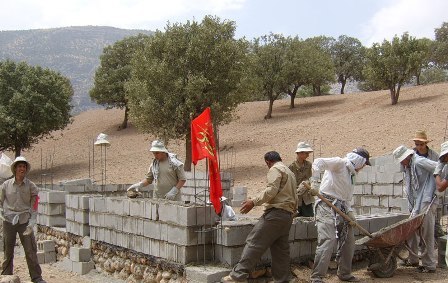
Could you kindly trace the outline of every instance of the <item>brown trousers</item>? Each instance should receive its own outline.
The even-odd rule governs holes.
[[[35,238],[33,233],[26,236],[22,234],[26,229],[28,223],[23,224],[19,224],[13,225],[7,221],[3,221],[3,234],[4,256],[4,260],[2,264],[2,275],[13,275],[13,268],[14,248],[16,240],[16,236],[17,232],[24,249],[29,272],[32,281],[34,282],[42,279],[42,273],[37,257],[37,246]]]

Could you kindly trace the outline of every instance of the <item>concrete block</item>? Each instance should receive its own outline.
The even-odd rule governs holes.
[[[75,262],[86,262],[90,261],[91,255],[91,251],[89,248],[75,247],[71,247],[70,250],[70,259]]]
[[[72,207],[67,207],[66,210],[65,216],[67,220],[75,221],[75,209],[71,208]]]
[[[361,202],[363,207],[379,206],[379,196],[362,196]]]
[[[403,184],[393,184],[393,196],[402,197],[404,196],[404,188]]]
[[[87,236],[84,236],[82,239],[82,247],[85,248],[91,249],[92,243],[91,238]]]
[[[38,224],[50,227],[65,227],[66,221],[66,220],[65,216],[58,215],[48,216],[49,215],[38,214],[37,221]]]
[[[65,198],[66,192],[64,191],[48,191],[47,202],[50,203],[65,203]]]
[[[389,208],[387,207],[383,207],[379,206],[377,207],[374,206],[370,207],[370,213],[373,215],[377,215],[384,214],[389,212]]]
[[[381,196],[379,197],[380,201],[380,203],[379,201],[380,206],[385,207],[389,207],[389,198],[393,197],[391,196]]]
[[[225,246],[239,246],[244,245],[246,240],[247,236],[254,227],[255,221],[249,220],[241,220],[239,221],[223,221],[222,226],[218,225],[216,233],[217,233],[217,244]]]
[[[90,211],[91,211],[99,213],[104,213],[108,212],[106,204],[106,198],[102,197],[93,197],[89,199],[89,205]]]
[[[137,232],[137,219],[133,217],[127,216],[122,218],[123,220],[123,230],[124,232],[133,233]]]
[[[93,262],[94,261],[84,262],[79,262],[73,261],[72,264],[72,271],[79,274],[83,275],[86,274],[92,270],[95,266]]]
[[[218,261],[228,266],[233,267],[239,260],[241,256],[244,246],[227,247],[220,245],[215,245],[215,256]]]
[[[52,240],[45,240],[43,241],[39,241],[37,242],[37,246],[38,250],[45,252],[55,252],[55,242]]]
[[[97,212],[90,211],[89,216],[89,224],[92,226],[96,226],[100,227],[105,226],[105,214],[101,213],[97,213]]]
[[[372,194],[372,195],[377,196],[388,195],[392,196],[393,194],[393,187],[392,183],[390,184],[383,185],[379,185],[377,184],[373,185]]]
[[[54,251],[50,252],[46,252],[44,253],[45,263],[51,263],[56,262],[57,259],[56,252]]]
[[[368,181],[368,173],[363,170],[362,170],[357,174],[356,175],[355,180],[355,184],[360,184],[369,182]]]
[[[161,223],[160,222],[144,219],[143,220],[143,227],[144,231],[143,232],[143,236],[154,239],[159,240],[160,240],[161,237],[160,232],[161,231],[160,227]]]
[[[362,195],[363,193],[363,185],[361,184],[355,184],[354,186],[354,190],[353,194],[356,195]]]
[[[47,215],[65,215],[65,206],[64,204],[44,203],[39,203],[38,208],[38,213],[44,214]]]
[[[85,224],[89,223],[89,212],[84,210],[76,210],[74,211],[75,215],[74,214],[75,218],[74,220],[79,223]]]
[[[317,228],[314,221],[308,221],[307,224],[307,238],[309,239],[313,239],[317,238],[318,234],[317,233]]]
[[[130,212],[129,210],[130,216],[145,218],[145,201],[144,201],[140,199],[131,199],[130,201],[129,199],[130,207]]]
[[[211,266],[185,266],[186,281],[193,283],[207,283],[220,282],[221,278],[229,274],[231,269],[219,267]]]
[[[363,194],[366,195],[372,195],[372,191],[373,185],[371,184],[363,184]]]
[[[299,240],[306,239],[308,238],[307,227],[307,223],[309,222],[309,218],[301,217],[296,217],[297,221],[294,227],[295,227],[295,240]]]
[[[88,191],[88,188],[86,186],[82,185],[65,185],[63,188],[65,192],[72,194],[77,194],[84,193]]]
[[[83,195],[78,198],[78,205],[79,209],[85,210],[89,210],[89,200],[91,196],[90,196]]]

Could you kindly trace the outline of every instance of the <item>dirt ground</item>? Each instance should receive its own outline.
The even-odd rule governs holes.
[[[388,91],[369,92],[296,99],[295,108],[289,109],[289,99],[274,102],[273,119],[263,120],[268,108],[267,102],[253,102],[240,105],[235,113],[238,119],[219,128],[220,159],[221,170],[233,173],[235,186],[247,186],[249,196],[257,194],[264,189],[267,168],[263,161],[264,152],[275,150],[280,153],[285,164],[290,164],[295,158],[294,152],[298,141],[308,141],[316,151],[309,158],[343,156],[357,146],[365,146],[373,157],[390,153],[400,144],[413,146],[412,138],[416,130],[421,129],[426,130],[431,141],[428,146],[440,152],[440,145],[447,137],[448,101],[448,83],[434,85],[413,87],[402,89],[398,104],[391,105]],[[146,134],[142,134],[130,123],[128,129],[118,129],[124,116],[124,110],[91,110],[74,117],[73,123],[66,129],[55,133],[55,139],[45,139],[31,149],[22,153],[32,163],[31,179],[37,183],[51,184],[63,180],[85,178],[92,178],[98,183],[135,183],[143,178],[153,157],[148,150],[150,142],[156,137]],[[436,274],[420,274],[410,268],[400,268],[392,279],[373,279],[364,267],[355,272],[365,282],[446,282],[448,271],[440,269]],[[57,265],[43,265],[45,277],[50,283],[63,282],[112,282],[103,278],[99,281],[88,276],[79,276],[62,271]],[[100,132],[108,135],[111,146],[105,150],[91,145]],[[181,159],[185,158],[185,141],[171,141],[168,145],[169,150],[178,154]],[[16,258],[16,267],[23,280],[28,280],[26,266],[20,256]],[[304,279],[309,277],[309,269],[303,268]],[[202,171],[204,166],[202,161],[196,169]],[[327,282],[338,282],[333,275]],[[251,214],[260,214],[260,209],[254,209]],[[7,153],[11,158],[13,153]]]
[[[445,283],[448,276],[448,269],[444,269],[438,268],[436,273],[428,274],[418,273],[415,268],[407,267],[398,267],[392,278],[375,278],[371,273],[367,271],[367,261],[362,261],[354,264],[354,275],[361,279],[361,282],[379,282],[402,283],[432,282],[437,283]],[[85,275],[81,275],[66,271],[62,266],[60,261],[55,263],[41,265],[44,279],[49,283],[112,283],[124,283],[125,281],[98,272],[94,269]],[[20,276],[21,282],[31,283],[29,276],[27,267],[22,248],[16,247],[16,255],[14,261],[14,274]],[[302,283],[309,282],[309,277],[311,272],[310,268],[303,266],[292,266],[292,272],[296,277],[293,282]],[[335,276],[335,270],[330,270],[326,282],[331,283],[342,282]],[[0,252],[0,257],[3,258],[3,252]]]

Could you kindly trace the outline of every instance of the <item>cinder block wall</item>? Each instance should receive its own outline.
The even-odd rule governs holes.
[[[393,157],[391,154],[371,159],[372,166],[366,166],[355,176],[355,187],[352,205],[357,215],[366,215],[393,212],[401,212],[408,213],[408,209],[407,200],[404,196],[403,190],[404,186],[403,174],[400,170],[400,165],[394,161]]]

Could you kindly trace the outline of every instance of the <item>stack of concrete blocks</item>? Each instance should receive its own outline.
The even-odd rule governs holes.
[[[209,201],[210,192],[209,191],[209,182],[208,175],[203,172],[195,172],[194,174],[191,172],[186,172],[187,181],[181,190],[181,198],[182,202],[203,204]],[[228,172],[221,172],[221,182],[222,186],[223,196],[229,199],[233,198],[231,189],[232,185],[232,175]]]
[[[65,227],[66,222],[65,213],[65,199],[66,191],[58,191],[40,190],[39,193],[39,200],[37,220],[38,224],[46,226]]]
[[[173,202],[162,199],[131,199],[120,197],[91,197],[89,203],[90,212],[89,219],[91,239],[108,243],[176,263],[184,264],[205,260],[210,260],[212,256],[212,244],[214,237],[214,230],[210,229],[217,219],[213,209],[210,205],[204,206],[192,204],[183,204],[179,202]]]
[[[72,272],[83,275],[91,271],[95,267],[94,263],[91,259],[91,249],[83,247],[71,247],[70,249],[69,258],[64,258],[62,264],[65,269]]]
[[[42,264],[56,262],[57,257],[56,256],[55,242],[52,240],[46,240],[42,241],[38,241],[37,243],[37,247],[38,251],[37,252],[37,256],[39,264]]]
[[[66,208],[66,231],[73,234],[81,236],[86,236],[90,235],[89,216],[89,199],[92,195],[68,194],[65,196]]]
[[[257,221],[255,218],[235,221],[224,221],[222,225],[218,225],[216,246],[215,247],[215,254],[218,261],[230,267],[236,264],[240,258],[248,235]],[[314,218],[302,217],[293,218],[293,222],[291,227],[289,236],[290,252],[291,262],[304,262],[309,259],[313,259],[317,245],[317,228],[313,219]],[[358,216],[358,223],[370,233],[376,232],[383,228],[391,225],[404,219],[408,218],[408,214],[394,213],[389,213],[382,215]],[[260,264],[265,264],[271,261],[270,251],[268,250],[262,257]],[[355,239],[363,238],[365,235],[360,234],[359,230],[355,228]],[[358,250],[367,248],[363,246],[357,246]],[[334,252],[336,252],[336,246]]]
[[[371,160],[372,166],[366,166],[356,175],[355,180],[354,193],[352,203],[352,207],[357,215],[366,215],[393,212],[403,212],[408,213],[408,209],[407,200],[404,196],[404,176],[399,164],[394,161],[393,156],[391,154],[378,157]]]

